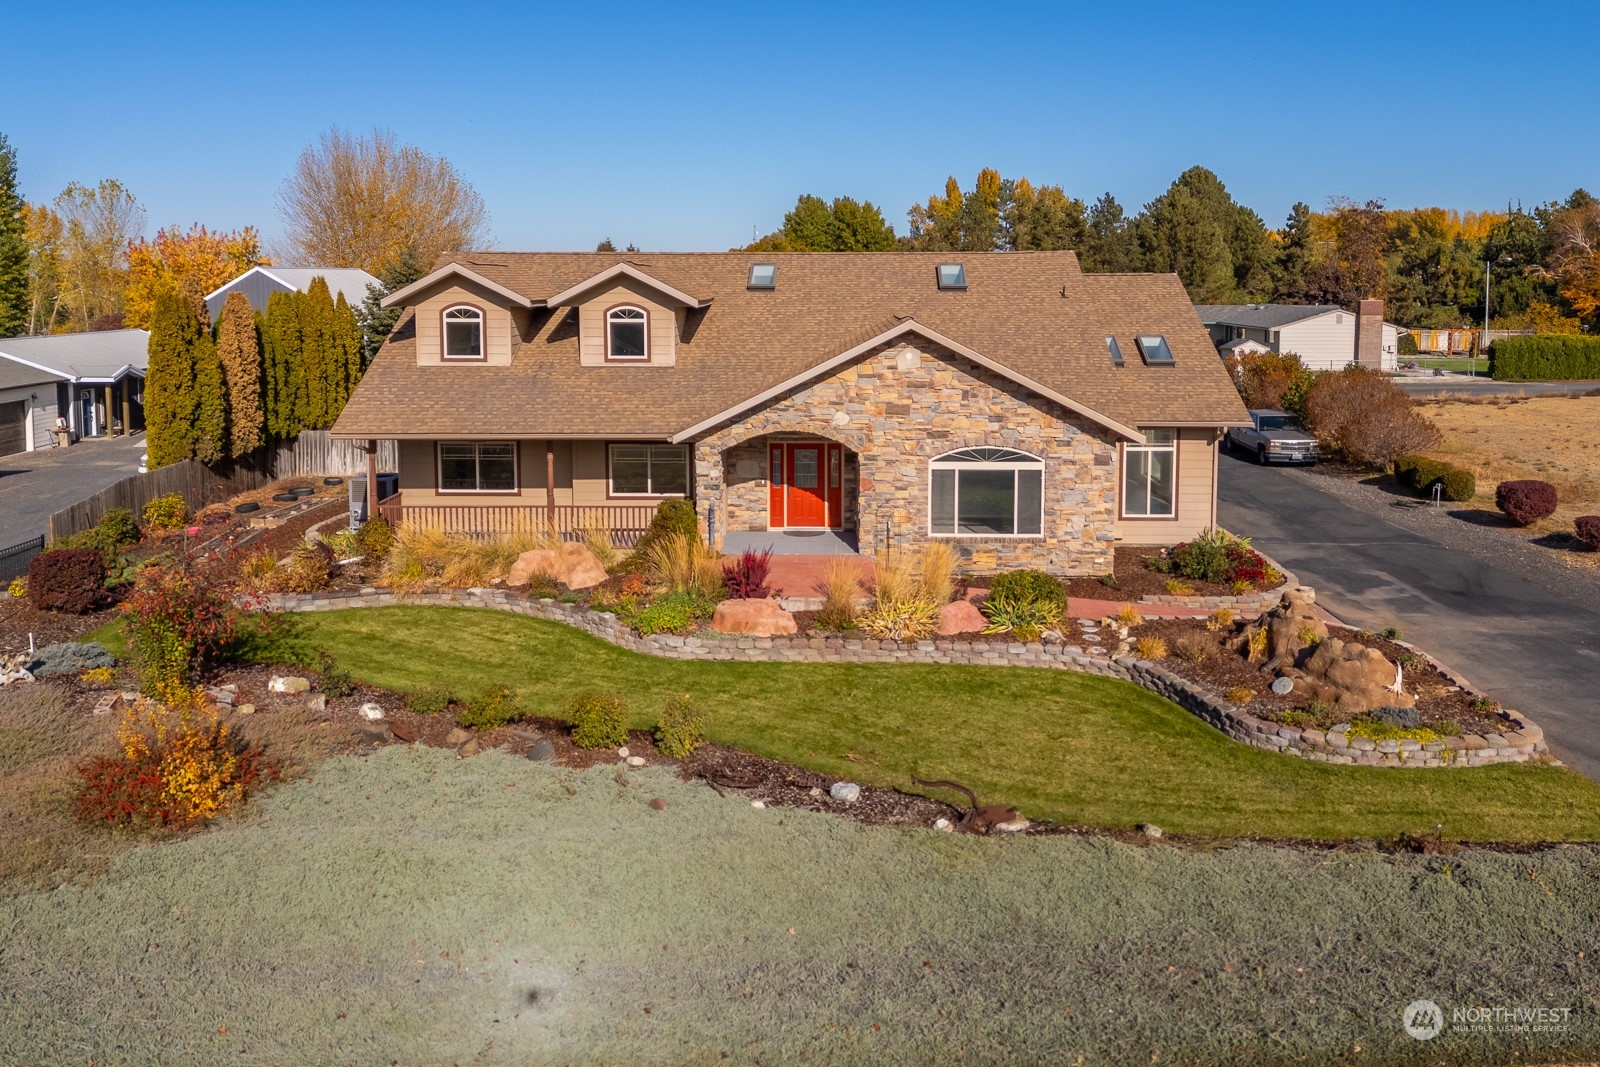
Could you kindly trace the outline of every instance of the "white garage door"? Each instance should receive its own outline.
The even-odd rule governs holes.
[[[26,451],[27,445],[26,429],[27,407],[26,400],[0,403],[0,456]]]

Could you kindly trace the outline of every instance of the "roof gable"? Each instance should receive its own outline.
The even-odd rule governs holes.
[[[704,308],[712,302],[710,298],[703,299],[692,296],[654,277],[626,262],[622,262],[576,283],[545,300],[548,306],[561,306],[577,302],[577,298],[599,287],[618,279],[626,277],[667,297],[673,302],[692,308]]]
[[[404,306],[417,302],[416,297],[452,279],[463,279],[490,291],[512,303],[525,308],[543,307],[547,302],[532,299],[484,276],[456,262],[449,262],[422,278],[384,297],[380,305],[384,307]]]

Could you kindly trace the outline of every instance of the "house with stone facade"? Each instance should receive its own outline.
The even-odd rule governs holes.
[[[1013,253],[475,253],[458,255],[385,301],[407,309],[332,429],[333,436],[375,447],[379,439],[398,440],[399,492],[379,504],[389,519],[478,534],[554,524],[566,536],[602,523],[622,545],[637,537],[663,499],[690,498],[706,535],[727,548],[773,546],[779,552],[862,552],[947,539],[975,573],[1027,565],[1063,575],[1108,573],[1115,544],[1172,544],[1215,524],[1217,443],[1226,428],[1249,419],[1181,283],[1171,274],[1083,274],[1072,251]]]

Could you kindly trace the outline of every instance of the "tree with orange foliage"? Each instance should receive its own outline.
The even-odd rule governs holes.
[[[1600,325],[1600,202],[1580,189],[1571,196],[1565,206],[1549,214],[1549,228],[1551,243],[1549,270],[1557,280],[1560,294],[1578,317],[1593,325]]]
[[[271,265],[272,260],[262,254],[258,230],[248,226],[236,232],[211,231],[197,222],[184,234],[175,226],[158,230],[153,241],[140,237],[128,243],[128,279],[125,294],[125,322],[128,327],[149,328],[157,291],[165,285],[177,286],[190,276],[196,279],[202,293],[209,293],[254,267]]]

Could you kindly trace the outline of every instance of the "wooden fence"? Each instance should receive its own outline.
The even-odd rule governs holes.
[[[656,512],[656,505],[557,506],[552,510],[544,506],[524,505],[466,505],[406,504],[401,493],[379,502],[378,513],[396,529],[403,524],[475,537],[488,537],[512,534],[543,534],[553,524],[563,540],[578,540],[588,528],[608,530],[613,546],[632,548],[648,528]]]
[[[299,476],[353,476],[367,473],[366,454],[356,442],[331,439],[328,431],[303,431],[293,441],[281,442],[267,447],[269,468],[280,478]],[[377,462],[379,471],[398,471],[398,443],[393,440],[379,440]]]

